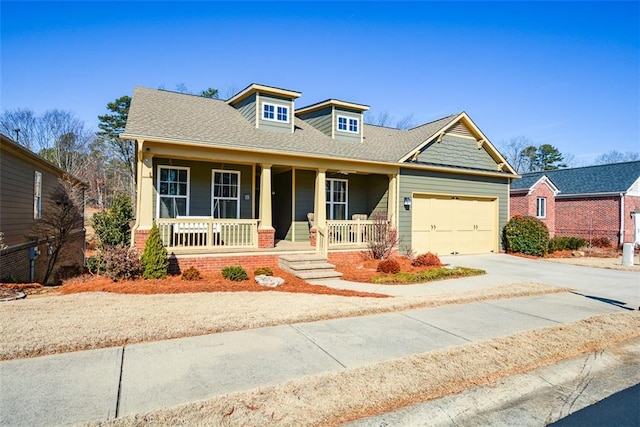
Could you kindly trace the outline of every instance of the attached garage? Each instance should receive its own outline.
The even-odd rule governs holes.
[[[414,194],[411,218],[412,242],[412,249],[417,253],[431,252],[440,255],[463,254],[475,254],[495,252],[498,250],[498,199],[469,196],[461,196],[434,194]]]

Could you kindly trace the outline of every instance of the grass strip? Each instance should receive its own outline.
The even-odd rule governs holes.
[[[372,282],[378,284],[394,284],[417,283],[428,282],[446,279],[465,277],[486,274],[485,270],[460,267],[455,267],[451,268],[447,267],[440,267],[442,268],[437,268],[415,273],[401,272],[392,275],[378,276],[373,276]]]
[[[358,419],[391,411],[398,408],[460,392],[470,387],[489,384],[508,376],[522,373],[569,358],[604,348],[640,336],[640,312],[629,312],[597,316],[572,323],[519,333],[468,345],[455,347],[347,370],[304,377],[277,385],[221,395],[211,399],[109,421],[88,424],[101,426],[182,425],[210,425],[225,426],[248,425],[311,426],[335,426]]]

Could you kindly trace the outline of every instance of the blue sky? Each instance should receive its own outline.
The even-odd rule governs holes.
[[[194,93],[211,86],[227,96],[254,82],[300,91],[298,108],[330,97],[370,105],[373,113],[387,112],[398,119],[412,113],[415,125],[465,110],[494,144],[524,135],[537,144],[549,143],[574,156],[578,165],[590,164],[595,156],[610,150],[640,152],[640,2],[255,2],[15,2],[1,1],[1,109],[29,108],[39,113],[55,108],[73,111],[91,127],[97,127],[97,116],[106,112],[106,103],[124,94],[131,94],[134,86],[173,89],[181,83]]]

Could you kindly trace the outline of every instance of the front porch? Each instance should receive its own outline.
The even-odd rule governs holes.
[[[329,251],[363,251],[373,235],[374,217],[383,217],[395,228],[395,211],[397,207],[397,169],[388,166],[343,164],[329,159],[307,161],[291,158],[270,163],[254,161],[251,155],[234,153],[233,159],[214,150],[192,151],[189,158],[180,157],[182,153],[172,150],[164,152],[165,147],[139,140],[137,220],[133,229],[135,246],[142,250],[152,224],[158,225],[163,242],[170,254],[202,256],[206,255],[279,253],[285,251],[317,253],[326,257]]]

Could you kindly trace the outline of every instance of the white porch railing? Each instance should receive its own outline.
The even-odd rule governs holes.
[[[198,248],[202,249],[225,248],[256,248],[258,244],[258,235],[257,231],[259,219],[221,219],[209,217],[180,217],[178,218],[164,218],[156,220],[164,245],[168,248]]]
[[[327,220],[327,237],[329,247],[367,244],[368,238],[373,236],[374,220],[357,220]]]

